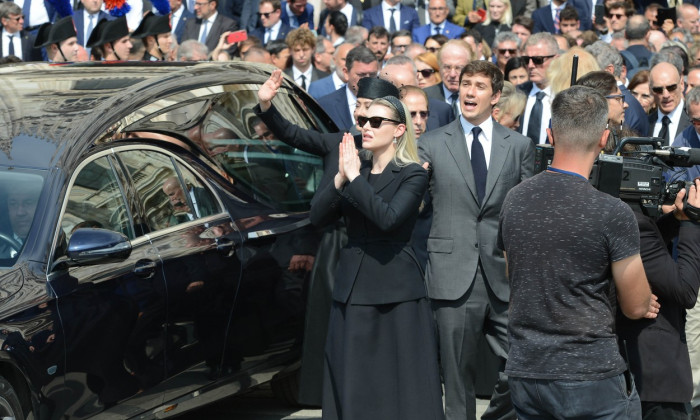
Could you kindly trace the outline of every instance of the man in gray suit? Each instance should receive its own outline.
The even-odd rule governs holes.
[[[507,333],[509,290],[503,253],[496,247],[499,214],[503,200],[510,189],[534,173],[534,146],[529,139],[500,125],[491,118],[492,108],[500,98],[504,76],[493,63],[473,60],[464,67],[459,78],[460,119],[423,135],[419,144],[420,160],[430,163],[432,170],[429,189],[434,209],[432,225],[427,243],[429,257],[426,278],[429,296],[432,301],[438,325],[447,419],[476,419],[475,376],[477,370],[476,345],[482,334],[502,364],[489,407],[482,418],[515,418],[506,378],[502,372],[508,352]]]

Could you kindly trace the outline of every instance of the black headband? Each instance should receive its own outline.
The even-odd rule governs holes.
[[[381,98],[381,99],[385,100],[391,104],[396,110],[399,116],[399,119],[402,124],[406,124],[406,117],[403,105],[400,101],[400,100],[393,96],[385,96]]]

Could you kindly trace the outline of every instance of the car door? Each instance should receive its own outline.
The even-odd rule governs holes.
[[[88,159],[75,170],[63,204],[56,257],[60,257],[75,230],[81,228],[100,228],[122,233],[130,240],[132,248],[130,256],[119,262],[69,268],[52,272],[49,283],[56,296],[57,309],[65,337],[66,354],[65,377],[65,388],[58,403],[64,406],[65,414],[74,418],[87,418],[105,410],[116,411],[125,416],[135,415],[162,403],[162,392],[155,387],[164,379],[166,370],[164,326],[166,322],[167,290],[157,250],[152,244],[142,226],[141,217],[129,196],[129,187],[111,151],[104,151]]]
[[[163,270],[167,292],[167,320],[165,325],[166,381],[163,385],[166,402],[202,386],[219,377],[227,362],[223,354],[227,323],[233,307],[241,270],[241,266],[235,253],[234,240],[241,235],[235,231],[231,219],[214,191],[194,169],[172,154],[153,148],[130,148],[116,151],[116,155],[131,179],[149,230],[149,237],[163,263]],[[154,177],[142,177],[143,172],[152,172]]]

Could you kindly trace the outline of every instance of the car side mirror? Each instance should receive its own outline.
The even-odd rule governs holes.
[[[132,249],[131,244],[127,237],[120,233],[109,230],[97,228],[80,228],[71,234],[66,254],[68,258],[67,264],[71,266],[83,266],[117,262],[122,261],[129,257]]]

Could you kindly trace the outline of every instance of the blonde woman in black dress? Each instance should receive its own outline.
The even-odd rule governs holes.
[[[349,238],[348,243],[341,251],[337,269],[325,356],[325,370],[323,400],[323,419],[366,420],[423,420],[444,419],[438,368],[436,332],[421,269],[409,242],[428,183],[428,173],[418,163],[417,147],[406,107],[395,97],[384,97],[373,101],[365,117],[357,118],[362,131],[362,152],[358,153],[351,135],[346,134],[340,147],[339,170],[332,184],[319,191],[311,210],[311,221],[317,225],[324,225],[344,216]]]

